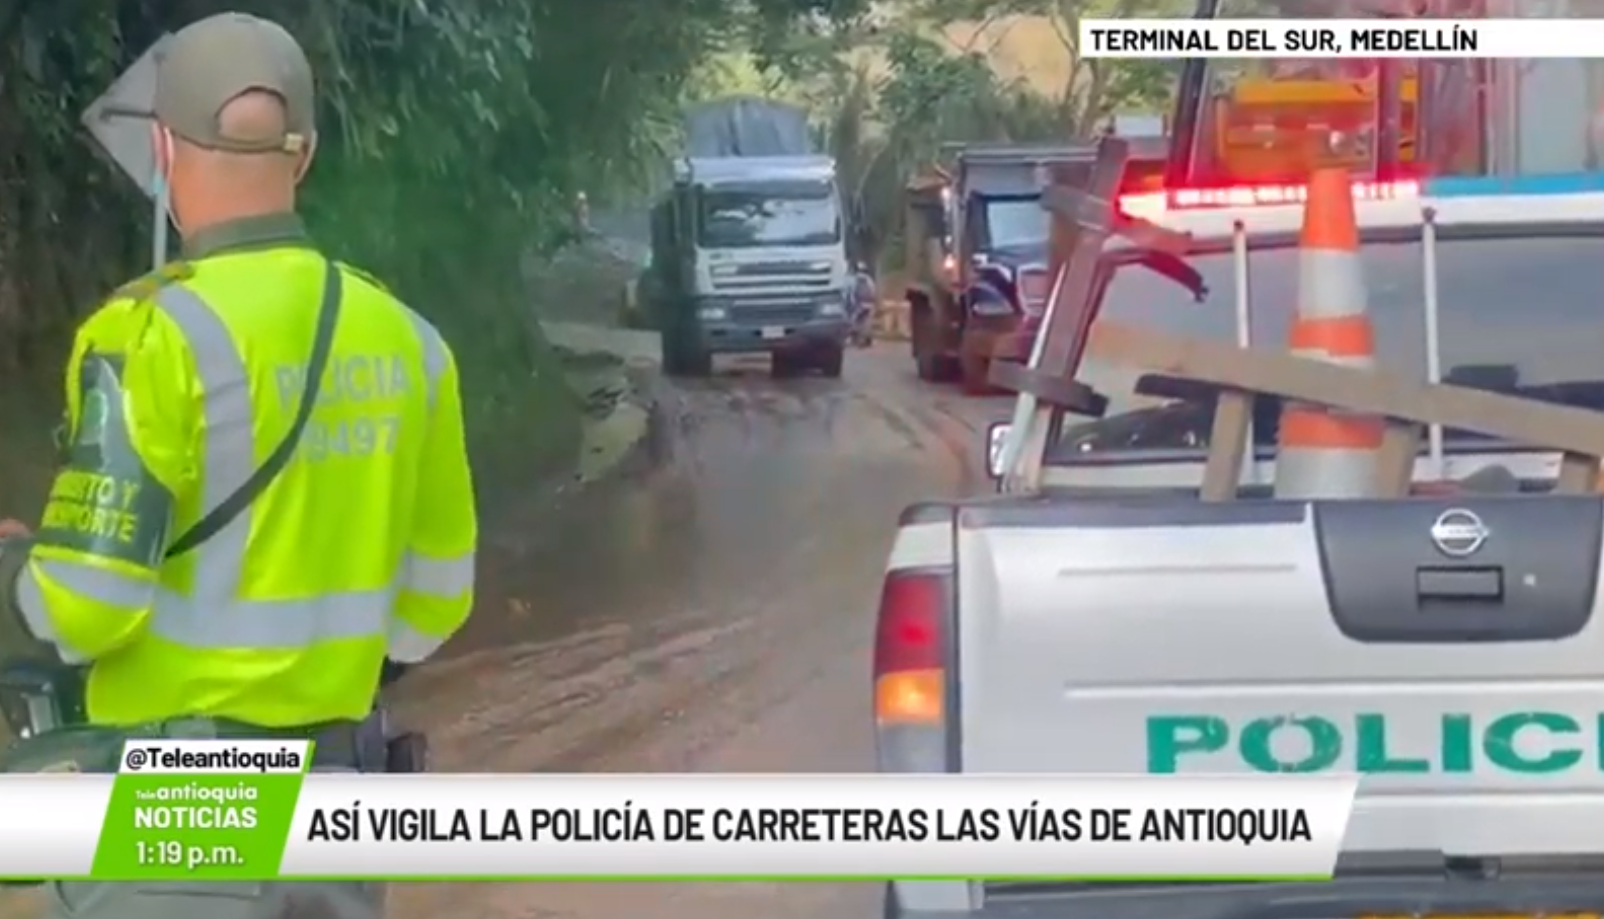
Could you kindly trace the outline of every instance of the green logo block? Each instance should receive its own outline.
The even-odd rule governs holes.
[[[277,876],[304,775],[300,773],[124,773],[117,775],[95,854],[91,879],[107,881],[183,880],[271,880]]]

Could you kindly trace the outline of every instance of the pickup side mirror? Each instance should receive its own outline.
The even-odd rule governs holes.
[[[1011,430],[1011,422],[999,422],[988,425],[987,434],[987,472],[990,479],[1001,480],[1005,471],[1002,466],[1004,455],[1004,448]]]

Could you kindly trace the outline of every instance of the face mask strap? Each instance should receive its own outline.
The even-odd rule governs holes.
[[[168,262],[169,226],[177,226],[176,214],[172,210],[170,180],[162,162],[171,168],[173,146],[171,136],[164,128],[158,127],[156,138],[158,148],[153,164],[152,187],[152,270],[159,269]]]

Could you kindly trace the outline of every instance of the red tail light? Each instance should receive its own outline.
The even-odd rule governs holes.
[[[883,583],[874,654],[876,720],[882,724],[939,724],[944,717],[948,652],[948,613],[951,600],[951,576],[947,570],[915,569],[890,572]]]

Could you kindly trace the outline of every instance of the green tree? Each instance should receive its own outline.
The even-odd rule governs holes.
[[[1189,16],[1195,7],[1195,0],[914,0],[916,17],[939,27],[959,21],[987,23],[1018,16],[1036,16],[1046,23],[1064,50],[1069,62],[1067,76],[1054,101],[1072,136],[1087,137],[1096,131],[1111,114],[1125,110],[1160,111],[1167,103],[1177,66],[1171,61],[1090,59],[1080,55],[1079,38],[1081,20],[1091,18],[1177,18]]]

